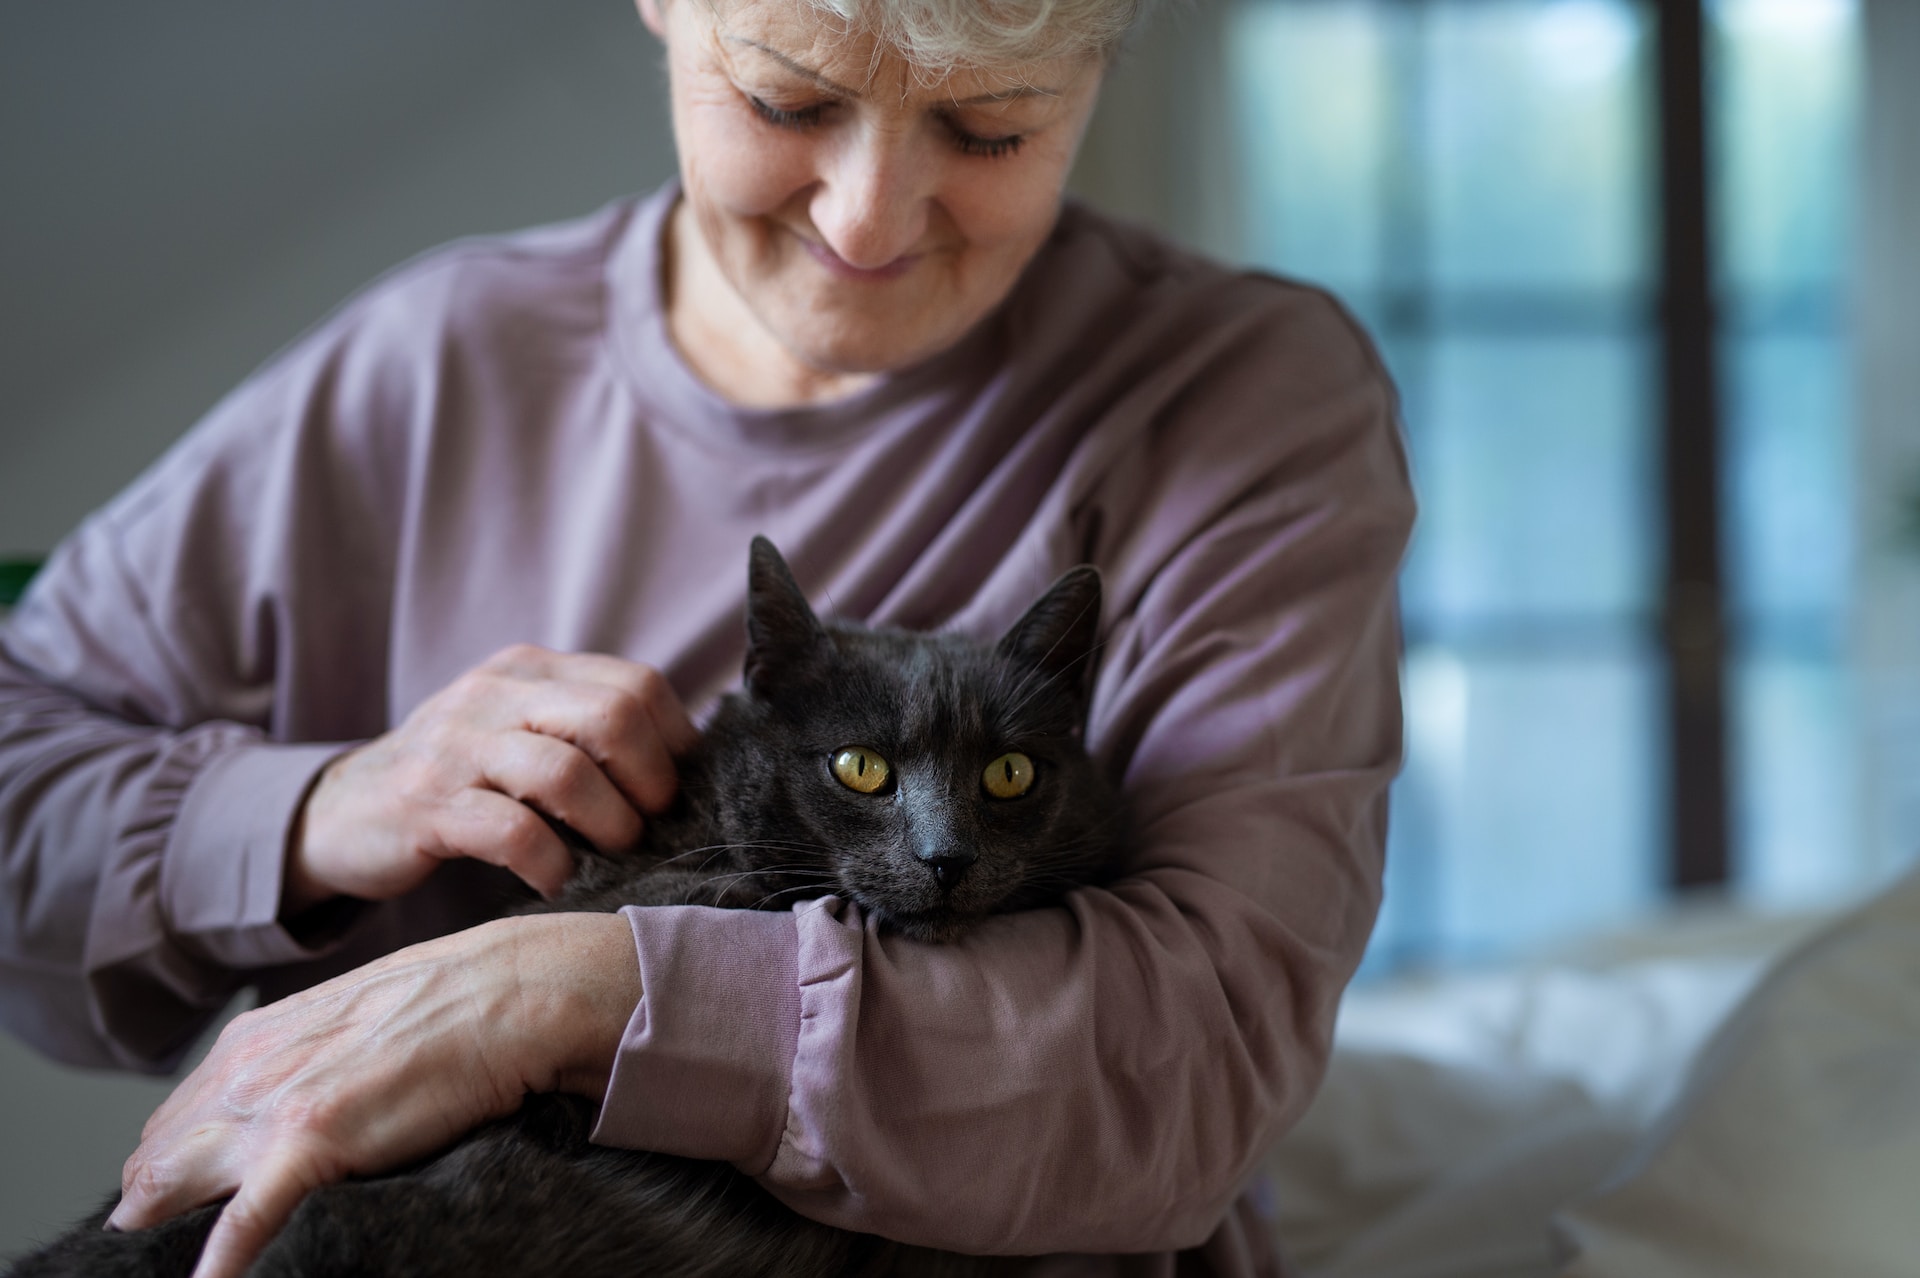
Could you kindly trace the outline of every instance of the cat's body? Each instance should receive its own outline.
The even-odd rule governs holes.
[[[756,540],[750,578],[746,691],[723,699],[695,752],[680,761],[681,788],[672,810],[649,823],[640,849],[615,857],[583,851],[575,877],[549,910],[614,910],[628,904],[780,909],[831,892],[854,901],[888,928],[923,941],[949,940],[989,914],[1043,904],[1113,871],[1120,854],[1119,802],[1080,744],[1099,603],[1098,577],[1086,568],[1066,575],[993,648],[953,635],[919,635],[818,623],[771,544]],[[806,1221],[729,1165],[591,1146],[592,1104],[576,1097],[541,1096],[411,1171],[320,1189],[303,1204],[251,1273],[279,1278],[361,1275],[517,1275],[820,1278],[842,1275],[968,1276],[1017,1272],[1021,1263],[924,1251]],[[218,1204],[136,1234],[102,1234],[102,1214],[12,1269],[12,1278],[187,1278]]]

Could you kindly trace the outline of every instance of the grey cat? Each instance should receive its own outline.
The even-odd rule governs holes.
[[[1069,570],[991,647],[955,634],[920,634],[818,620],[772,543],[757,537],[750,555],[745,691],[723,698],[697,749],[680,762],[680,795],[634,851],[606,857],[579,843],[578,870],[551,910],[615,910],[624,905],[694,904],[773,909],[832,892],[854,901],[894,931],[923,941],[949,941],[989,914],[1038,906],[1114,872],[1124,851],[1119,798],[1082,746],[1100,605],[1100,578],[1090,566]],[[321,1189],[308,1198],[251,1272],[258,1278],[458,1275],[715,1278],[804,1278],[891,1274],[964,1277],[1019,1273],[1024,1262],[935,1253],[805,1220],[732,1166],[589,1145],[594,1106],[579,1097],[542,1095],[414,1169]],[[105,1211],[13,1267],[10,1278],[187,1278],[220,1206],[214,1203],[145,1232],[103,1233]]]

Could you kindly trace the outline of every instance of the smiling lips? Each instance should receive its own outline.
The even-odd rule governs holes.
[[[797,237],[812,257],[837,278],[866,282],[883,282],[903,276],[919,259],[920,254],[904,254],[883,266],[875,268],[863,268],[852,265],[826,246],[804,237]]]

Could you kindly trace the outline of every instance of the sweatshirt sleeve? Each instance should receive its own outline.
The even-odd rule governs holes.
[[[62,542],[0,635],[0,1019],[48,1054],[73,1063],[168,1070],[251,970],[314,958],[324,951],[277,922],[288,826],[308,786],[343,743],[378,731],[388,585],[376,459],[352,436],[365,373],[341,347],[337,329],[317,332],[232,395],[121,496]]]
[[[1324,1070],[1338,998],[1359,960],[1380,902],[1389,785],[1401,754],[1395,578],[1413,511],[1392,390],[1363,342],[1347,337],[1315,384],[1281,413],[1255,353],[1179,413],[1239,428],[1160,431],[1136,450],[1108,494],[1106,570],[1115,601],[1089,738],[1122,771],[1140,848],[1132,873],[1109,888],[1076,890],[1063,906],[995,918],[954,945],[921,945],[882,934],[832,897],[783,915],[675,908],[630,910],[646,989],[618,1059],[596,1140],[734,1162],[806,1216],[920,1245],[1009,1254],[1164,1251],[1200,1245],[1217,1226],[1262,1154],[1303,1110]]]

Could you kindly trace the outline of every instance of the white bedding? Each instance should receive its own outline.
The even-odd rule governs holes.
[[[1592,1195],[1623,1168],[1676,1098],[1700,1048],[1780,958],[1824,919],[1800,919],[1758,928],[1681,924],[1586,959],[1355,989],[1344,1006],[1325,1088],[1304,1120],[1268,1160],[1278,1234],[1291,1263],[1311,1278],[1548,1278],[1564,1271],[1566,1238],[1556,1236],[1555,1213]]]

